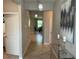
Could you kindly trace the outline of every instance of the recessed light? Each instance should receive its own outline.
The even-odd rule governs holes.
[[[35,18],[39,17],[37,16],[39,15],[35,14]]]
[[[43,4],[40,3],[38,6],[38,7],[40,11],[43,10]]]

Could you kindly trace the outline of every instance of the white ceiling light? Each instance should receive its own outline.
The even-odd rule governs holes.
[[[35,14],[35,18],[39,17],[37,16],[39,15]]]
[[[40,3],[38,6],[39,10],[42,11],[43,9],[43,4]]]

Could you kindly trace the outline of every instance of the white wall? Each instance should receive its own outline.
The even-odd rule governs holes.
[[[23,14],[21,14],[22,20],[21,18],[21,23],[22,29],[21,27],[22,31],[22,54],[24,55],[26,52],[31,41],[31,39],[29,39],[30,33],[30,29],[28,24],[29,22],[29,12],[22,7],[21,13]]]
[[[74,44],[70,42],[67,41],[65,45],[67,50],[75,57],[76,57],[76,37],[75,36],[76,36],[74,32],[74,43]],[[61,5],[67,1],[64,2],[61,0]],[[76,21],[76,20],[75,19],[75,21]],[[75,30],[74,31],[75,33]]]
[[[58,59],[58,43],[57,36],[60,32],[60,24],[59,26],[60,22],[60,0],[56,0],[53,5],[53,28],[52,32],[53,30],[52,37],[52,45],[51,43],[52,50],[52,54],[55,56],[53,57],[52,55],[52,58],[54,58]]]
[[[51,42],[51,36],[52,32],[53,20],[53,11],[44,11],[44,15],[43,19],[44,23],[44,44],[50,44]]]
[[[18,7],[16,1],[14,0],[3,0],[3,11],[6,12],[17,12],[18,11]]]
[[[79,0],[76,0],[76,59],[79,59]]]

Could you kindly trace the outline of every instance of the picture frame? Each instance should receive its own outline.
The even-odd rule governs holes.
[[[61,14],[60,27],[60,32],[62,37],[65,36],[66,36],[66,40],[69,42],[73,43],[74,45],[74,39],[75,33],[74,29],[75,31],[75,19],[76,5],[76,0],[68,0],[62,4],[61,7]]]

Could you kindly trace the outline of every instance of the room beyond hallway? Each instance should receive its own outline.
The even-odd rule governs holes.
[[[39,32],[36,32],[35,36],[36,34],[35,38],[36,36],[36,40],[34,41],[36,41],[36,45],[42,45],[44,43],[42,43],[44,39],[43,38],[43,34]]]

